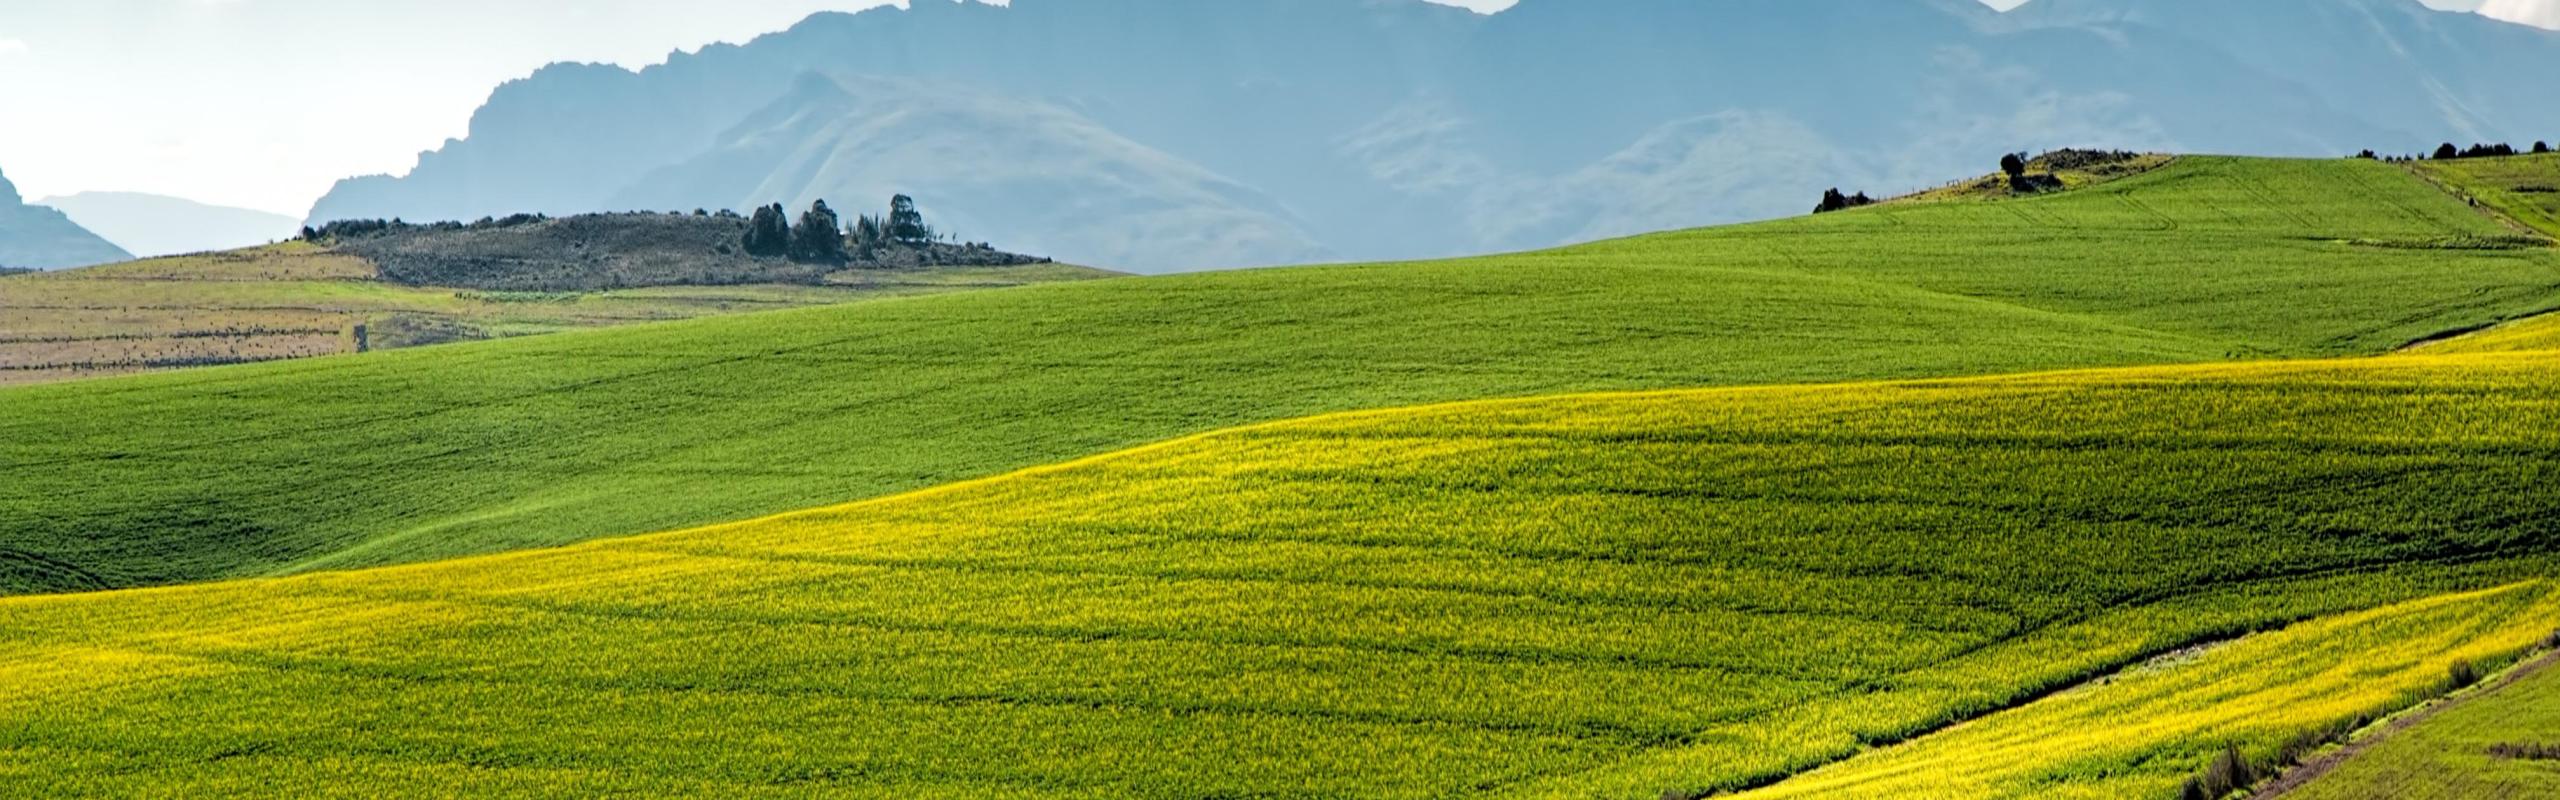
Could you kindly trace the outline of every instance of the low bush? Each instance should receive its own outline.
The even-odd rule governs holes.
[[[2504,743],[2491,746],[2489,752],[2493,757],[2512,760],[2560,760],[2560,744],[2549,743],[2523,744]]]
[[[2479,667],[2468,659],[2455,661],[2448,670],[2448,682],[2449,690],[2459,690],[2479,684],[2484,676]]]

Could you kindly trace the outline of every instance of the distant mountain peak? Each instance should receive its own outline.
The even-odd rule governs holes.
[[[26,205],[15,186],[4,175],[0,175],[0,267],[29,267],[44,269],[80,266],[126,260],[130,254],[76,224],[61,212],[50,207]]]

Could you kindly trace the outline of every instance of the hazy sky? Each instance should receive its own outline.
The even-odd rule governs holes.
[[[143,191],[300,216],[337,179],[362,173],[405,173],[418,154],[466,131],[469,116],[496,85],[552,61],[600,61],[636,66],[662,61],[667,52],[779,30],[815,11],[864,9],[884,0],[0,0],[0,168],[30,199],[89,190]],[[2560,0],[2426,0],[2445,7],[2509,6],[2494,13],[2560,27]],[[1436,0],[1488,12],[1510,6],[1515,0]],[[2012,7],[2023,0],[1984,0]]]

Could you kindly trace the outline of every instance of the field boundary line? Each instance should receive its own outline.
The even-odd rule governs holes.
[[[2273,783],[2249,795],[2250,800],[2274,800],[2288,795],[2331,773],[2339,766],[2414,726],[2421,724],[2445,712],[2497,694],[2514,684],[2560,664],[2560,650],[2551,650],[2511,668],[2492,682],[2473,690],[2426,702],[2353,737],[2338,749],[2286,771]]]

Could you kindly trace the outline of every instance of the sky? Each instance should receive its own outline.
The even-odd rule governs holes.
[[[872,7],[886,0],[6,0],[0,3],[0,168],[30,200],[85,191],[139,191],[299,216],[338,179],[356,175],[407,172],[419,153],[465,133],[470,115],[497,85],[554,61],[595,61],[635,67],[662,62],[668,53],[780,30],[814,12]],[[2436,6],[2471,9],[2560,28],[2560,0],[2425,0]],[[1491,13],[1516,0],[1433,0]],[[2024,0],[1984,0],[1998,8]]]

